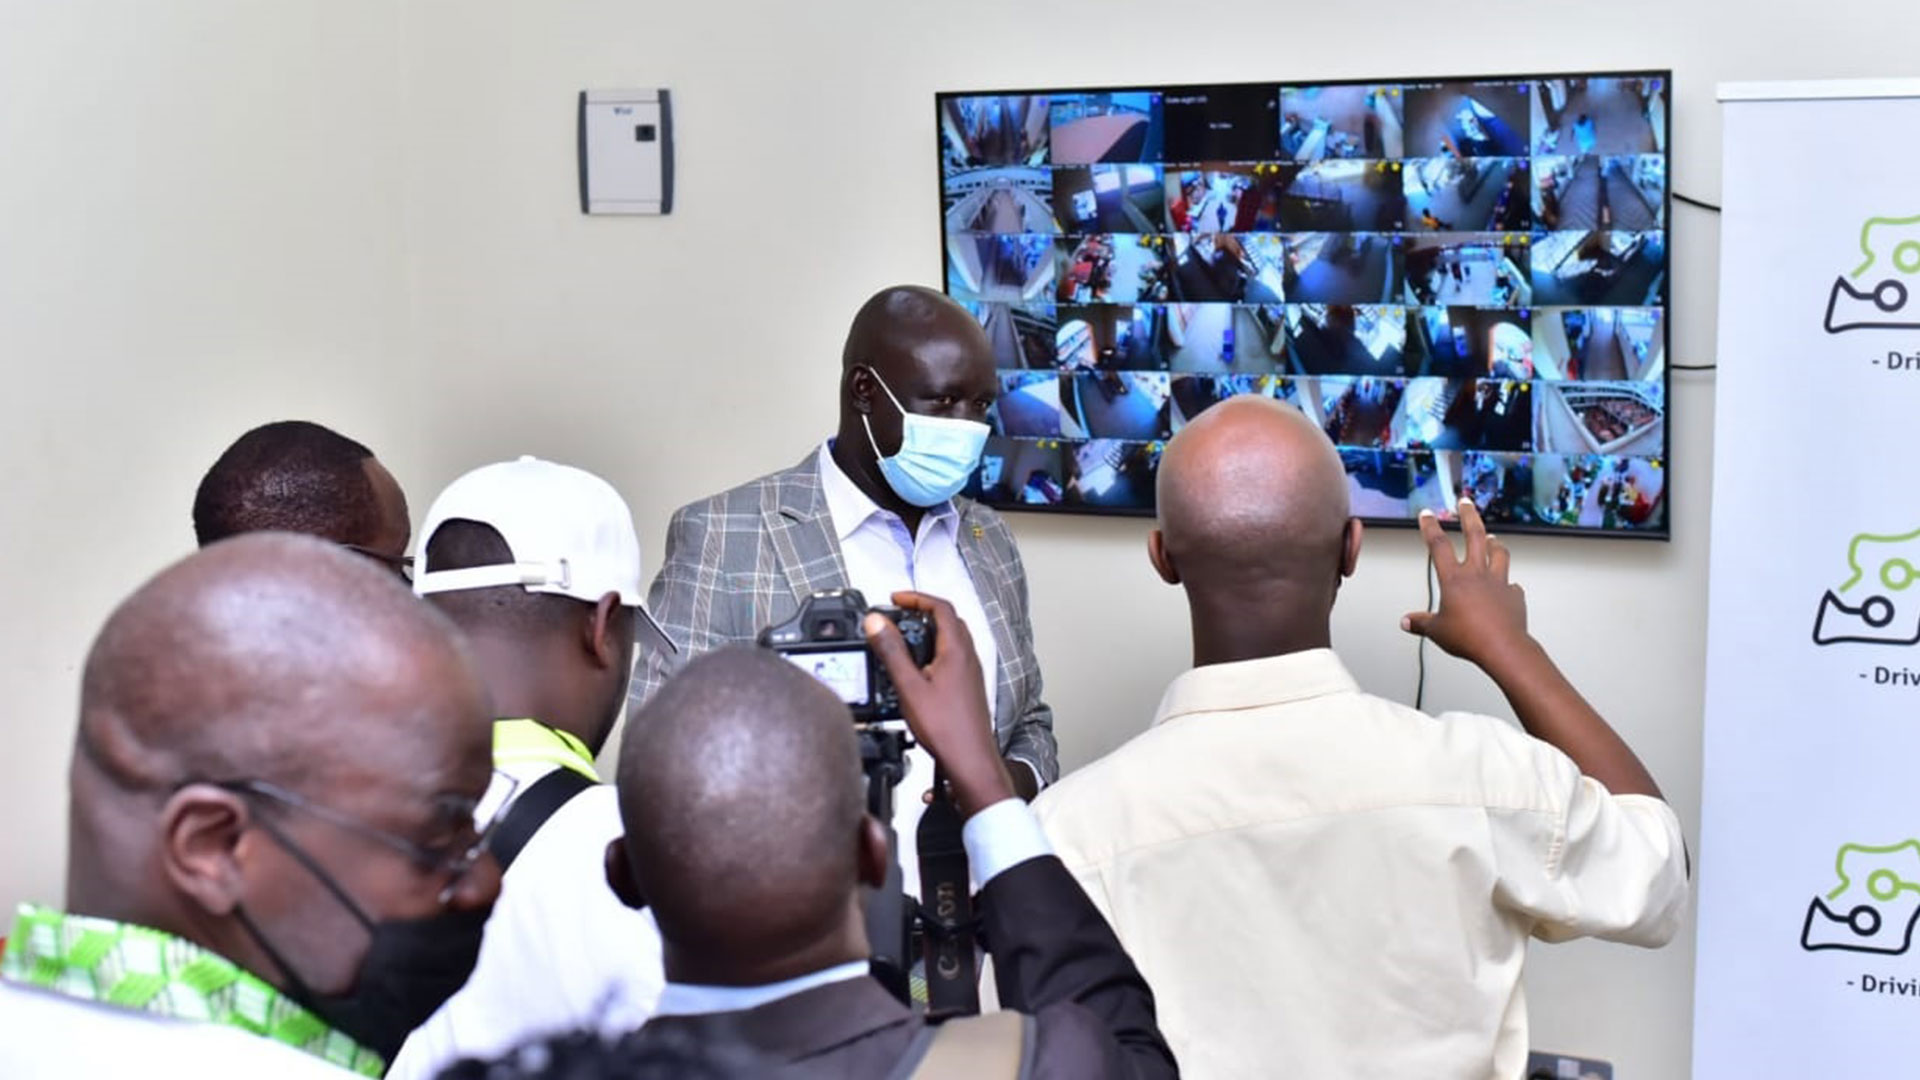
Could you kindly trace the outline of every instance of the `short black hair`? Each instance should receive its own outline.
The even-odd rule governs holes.
[[[617,790],[629,863],[665,942],[679,953],[738,968],[783,954],[842,919],[859,880],[858,843],[866,808],[858,742],[845,704],[824,685],[772,650],[738,642],[713,649],[689,661],[629,718],[620,749]]]
[[[566,596],[531,592],[517,585],[428,594],[428,599],[464,629],[498,629],[522,635],[539,635],[570,630],[596,605]],[[450,518],[438,524],[422,546],[423,560],[415,566],[417,574],[511,564],[517,560],[508,543],[494,526],[468,519]]]
[[[223,453],[199,483],[193,506],[193,524],[201,548],[236,534],[265,531],[289,531],[347,544],[367,543],[380,532],[378,500],[363,463],[375,455],[365,445],[309,421],[279,421],[257,427],[243,435]]]
[[[439,1074],[439,1080],[744,1080],[766,1076],[777,1067],[739,1043],[705,1047],[678,1030],[655,1032],[642,1030],[615,1041],[582,1031],[529,1043],[493,1061],[466,1059],[452,1065]]]

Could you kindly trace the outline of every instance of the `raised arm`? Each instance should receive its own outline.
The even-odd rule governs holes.
[[[1498,685],[1525,731],[1564,752],[1580,770],[1616,795],[1638,794],[1661,798],[1659,787],[1635,753],[1566,678],[1543,647],[1528,633],[1525,592],[1509,580],[1510,554],[1505,546],[1490,536],[1472,500],[1462,500],[1459,512],[1465,550],[1459,554],[1433,514],[1423,513],[1418,523],[1432,558],[1441,596],[1436,612],[1413,612],[1403,618],[1402,629],[1428,638],[1442,649],[1481,668]]]

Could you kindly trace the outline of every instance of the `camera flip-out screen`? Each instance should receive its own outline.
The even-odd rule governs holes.
[[[902,720],[897,693],[884,667],[878,667],[862,636],[860,626],[871,614],[879,614],[894,623],[916,666],[924,666],[932,660],[933,625],[924,613],[887,607],[870,608],[858,590],[846,589],[817,593],[807,598],[791,619],[762,630],[757,639],[762,646],[772,648],[833,690],[849,708],[856,724],[886,724]]]
[[[790,662],[807,671],[850,705],[868,704],[870,683],[868,671],[868,659],[866,650],[862,647],[842,651],[786,653]]]

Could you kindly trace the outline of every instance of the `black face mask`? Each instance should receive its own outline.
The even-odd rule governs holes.
[[[372,940],[348,994],[316,994],[241,908],[235,915],[287,980],[287,994],[337,1030],[391,1063],[408,1036],[467,982],[478,960],[488,909],[457,910],[418,919],[373,921],[315,861],[273,827],[265,830],[366,928]]]

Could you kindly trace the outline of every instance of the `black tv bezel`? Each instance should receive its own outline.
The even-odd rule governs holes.
[[[1663,80],[1666,147],[1661,153],[1668,165],[1663,193],[1663,214],[1666,254],[1661,305],[1664,364],[1662,370],[1663,444],[1660,462],[1666,477],[1661,525],[1656,529],[1626,529],[1505,522],[1496,525],[1500,533],[1669,542],[1672,538],[1675,477],[1673,454],[1672,346],[1673,340],[1673,70],[1653,68],[1466,75],[1449,74],[1374,78],[1353,78],[1191,83],[1135,83],[1094,86],[952,90],[936,91],[933,98],[936,205],[939,209],[939,279],[941,292],[949,296],[947,268],[946,177],[940,165],[942,154],[940,119],[945,101],[959,98],[1126,92],[1168,93],[1240,86],[1274,86],[1280,94],[1289,88],[1344,86],[1398,86],[1402,88],[1459,82],[1474,83],[1529,82],[1578,78],[1657,78]],[[1063,502],[1055,505],[982,503],[1000,512],[1118,518],[1152,518],[1157,514],[1154,508],[1101,507]],[[1360,517],[1367,527],[1417,529],[1418,517]],[[1087,440],[1060,440],[1076,446]],[[1538,457],[1541,451],[1527,451],[1529,457]]]

